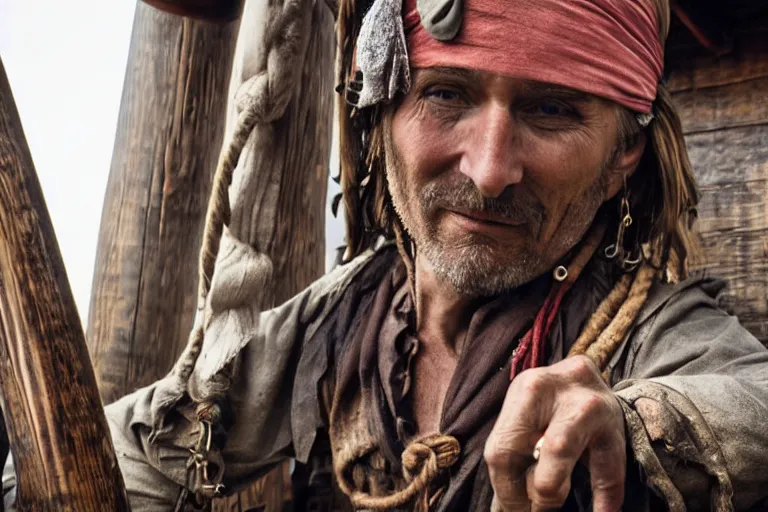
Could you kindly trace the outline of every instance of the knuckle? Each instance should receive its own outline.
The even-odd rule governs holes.
[[[486,463],[489,469],[496,469],[509,466],[511,462],[511,453],[504,447],[504,443],[499,440],[499,435],[489,437],[485,445],[483,455]]]
[[[592,487],[594,497],[595,496],[596,502],[601,503],[605,506],[599,508],[605,510],[616,509],[621,506],[624,500],[624,494],[625,490],[623,480],[616,480],[597,482],[593,482]]]
[[[581,416],[586,418],[605,415],[611,412],[611,408],[610,405],[606,399],[602,394],[594,393],[587,393],[583,398],[580,407]]]
[[[565,502],[568,496],[570,489],[567,480],[564,481],[551,475],[547,475],[534,478],[531,500],[534,503],[540,508],[548,509],[561,507]]]
[[[515,434],[511,432],[507,433],[500,433],[496,432],[491,434],[484,445],[483,457],[492,477],[497,474],[515,473],[524,469],[526,465],[526,454],[519,452],[516,448],[517,438]]]
[[[528,397],[532,397],[541,393],[547,385],[547,381],[546,374],[540,369],[531,369],[523,372],[515,379],[518,381],[523,393]]]
[[[597,377],[599,380],[599,376],[595,366],[591,359],[586,356],[578,356],[570,359],[572,359],[567,370],[567,376],[573,381],[581,383],[588,383],[593,382]]]
[[[573,442],[566,434],[556,434],[546,438],[545,440],[547,452],[553,456],[559,458],[568,458],[573,450]]]

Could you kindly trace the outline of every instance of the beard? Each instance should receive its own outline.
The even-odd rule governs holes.
[[[543,274],[579,242],[591,224],[599,208],[603,203],[607,161],[601,170],[600,175],[578,202],[570,205],[551,240],[543,250],[537,247],[535,240],[545,222],[547,213],[544,207],[533,195],[522,190],[515,190],[498,198],[485,198],[469,178],[458,173],[443,181],[432,181],[420,189],[408,179],[413,173],[408,173],[390,138],[386,136],[386,174],[393,207],[403,226],[415,244],[418,257],[424,258],[438,279],[451,285],[460,295],[468,297],[484,297],[496,295],[516,288]],[[501,216],[512,224],[520,225],[520,235],[505,243],[479,233],[469,232],[459,235],[446,233],[439,221],[441,211],[455,209],[482,212]]]

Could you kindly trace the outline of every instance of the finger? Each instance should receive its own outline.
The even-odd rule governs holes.
[[[593,496],[593,512],[615,512],[621,509],[624,499],[626,471],[626,443],[622,428],[619,432],[603,436],[592,443],[588,449],[588,464]]]
[[[522,510],[528,508],[529,501],[526,489],[526,471],[534,461],[532,455],[535,444],[541,436],[543,428],[547,424],[552,412],[552,391],[546,380],[541,378],[540,372],[530,370],[520,375],[509,388],[499,416],[487,440],[484,455],[495,496],[501,510]]]
[[[581,425],[574,419],[573,415],[563,418],[556,413],[551,424],[545,433],[543,439],[538,463],[532,469],[529,475],[527,485],[527,494],[533,505],[533,510],[549,510],[559,508],[565,503],[571,488],[571,475],[578,460],[586,450],[589,439],[588,435],[590,430],[588,425]]]
[[[531,512],[544,512],[552,510],[559,510],[565,502],[570,491],[570,479],[567,479],[564,484],[563,488],[558,490],[558,493],[564,496],[562,503],[546,503],[539,500],[531,500],[530,505]],[[529,497],[536,495],[538,491],[535,482],[535,469],[539,464],[535,464],[527,473],[526,483],[527,493]]]
[[[527,510],[530,502],[526,489],[526,473],[534,461],[532,456],[534,445],[540,434],[533,434],[529,432],[504,430],[503,432],[492,432],[488,439],[485,449],[485,458],[498,510],[505,511]]]
[[[543,437],[540,459],[533,472],[531,486],[528,490],[529,499],[536,505],[544,508],[561,507],[566,500],[570,489],[571,475],[577,462],[587,450],[592,440],[606,432],[606,417],[610,422],[614,417],[611,413],[611,405],[602,394],[586,391],[577,396],[567,395],[558,400],[552,419]]]
[[[491,512],[507,512],[528,511],[530,508],[530,501],[527,496],[526,491],[526,484],[525,473],[518,478],[513,480],[504,478],[498,479],[492,484],[494,491],[494,497]]]

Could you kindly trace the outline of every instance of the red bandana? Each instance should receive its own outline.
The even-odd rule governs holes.
[[[655,10],[650,0],[464,0],[464,14],[462,28],[454,41],[442,42],[431,37],[421,25],[415,0],[405,0],[404,22],[410,62],[413,69],[439,66],[472,68],[514,77],[565,86],[611,100],[637,112],[649,114],[663,70],[663,51],[658,32]]]

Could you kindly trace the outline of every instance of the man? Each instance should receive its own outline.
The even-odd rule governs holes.
[[[697,197],[677,117],[660,80],[670,11],[667,0],[439,0],[358,2],[346,0],[340,4],[339,29],[347,106],[341,109],[343,185],[351,260],[288,303],[262,314],[248,341],[204,349],[189,380],[180,388],[166,379],[106,408],[134,511],[165,510],[242,485],[289,455],[304,461],[328,439],[337,482],[356,508],[371,510],[571,510],[760,510],[768,491],[768,352],[734,320],[717,308],[718,281],[685,278],[688,261],[696,251],[689,225]]]

